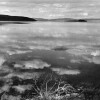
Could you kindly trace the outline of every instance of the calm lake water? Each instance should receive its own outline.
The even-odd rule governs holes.
[[[63,75],[67,77],[71,76],[70,80],[73,76],[75,81],[77,78],[77,80],[81,81],[83,80],[95,82],[100,82],[100,31],[100,23],[77,23],[53,22],[30,22],[28,23],[26,22],[22,24],[18,24],[10,22],[5,23],[3,21],[0,27],[0,59],[1,69],[0,73],[4,73],[2,72],[4,61],[10,63],[15,62],[15,67],[17,68],[21,68],[23,64],[24,65],[26,70],[27,69],[35,69],[41,71],[46,72],[46,69],[52,71],[58,75]],[[3,72],[7,72],[11,73],[13,72],[5,71]]]

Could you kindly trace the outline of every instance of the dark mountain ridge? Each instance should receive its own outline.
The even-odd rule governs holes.
[[[21,16],[16,16],[4,15],[0,15],[0,21],[37,21],[35,19],[27,17]]]

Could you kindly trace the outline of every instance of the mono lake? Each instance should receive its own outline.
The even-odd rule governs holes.
[[[81,23],[75,22],[76,23],[70,22],[27,22],[19,23],[19,24],[15,22],[3,22],[0,26],[0,79],[2,80],[8,79],[14,76],[21,77],[19,78],[26,79],[30,79],[33,77],[37,77],[38,78],[43,74],[49,75],[51,73],[57,76],[61,76],[62,78],[63,79],[67,81],[71,84],[76,86],[77,85],[84,82],[89,83],[93,83],[93,86],[96,86],[100,88],[100,36],[100,23],[95,23],[91,22],[87,23],[85,22]]]

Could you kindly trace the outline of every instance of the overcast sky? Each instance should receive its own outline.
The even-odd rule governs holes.
[[[71,17],[76,18],[85,18],[90,17],[94,18],[96,17],[100,18],[100,0],[0,0],[0,14],[16,15],[21,16],[33,17],[44,18],[64,18],[68,17],[67,18]]]
[[[28,3],[62,3],[62,2],[65,3],[65,2],[81,2],[85,0],[0,0],[1,2],[28,2]],[[91,0],[90,0],[91,1]],[[93,1],[93,0],[92,1]]]

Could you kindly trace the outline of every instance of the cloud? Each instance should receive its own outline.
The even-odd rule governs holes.
[[[66,0],[41,0],[43,1],[39,0],[16,0],[18,1],[14,0],[0,0],[0,2],[5,2],[14,3],[14,2],[18,3],[16,2],[21,3],[64,3],[68,1]]]
[[[67,58],[65,57],[59,57],[56,59],[64,60]]]
[[[8,47],[4,48],[6,47],[2,47],[0,51],[9,55],[17,54],[21,54],[25,53],[32,52],[31,50],[21,50],[21,47],[20,49],[16,48],[14,48],[13,46],[11,47],[6,48]]]
[[[86,47],[88,46],[78,45],[80,46],[77,46],[67,50],[65,51],[67,52],[74,55],[79,56],[84,56],[88,55],[93,56],[99,56],[100,54],[100,50],[97,49],[96,51],[96,48],[90,47],[92,46],[88,47],[90,46]]]
[[[23,79],[33,79],[31,78],[35,79],[33,78],[38,78],[42,75],[40,74],[44,74],[41,72],[33,72],[35,73],[31,72],[33,73],[29,72],[23,72],[25,73],[20,72],[16,73],[18,72],[14,72],[12,73],[10,72],[9,74],[4,77],[7,78],[11,78],[15,76],[16,76]]]
[[[30,69],[43,69],[45,67],[50,67],[50,64],[47,63],[39,59],[37,59],[30,61],[26,61],[23,63],[25,66],[25,68]]]
[[[1,37],[0,41],[0,45],[3,45],[4,47],[8,47],[8,46],[12,48],[16,48],[20,49],[24,47],[23,46],[29,49],[51,49],[51,48],[56,46],[60,46],[64,44],[66,44],[66,40],[64,39],[63,41],[63,38],[67,38],[68,36],[67,32],[66,25],[65,25],[62,23],[53,23],[53,24],[49,22],[45,23],[46,22],[42,23],[38,22],[37,23],[18,25],[14,24],[16,25],[9,25],[0,27],[1,34],[0,37]],[[15,52],[8,50],[6,51],[8,52],[12,52],[9,54],[13,54]],[[6,48],[8,49],[10,48]],[[27,34],[28,33],[30,34]]]
[[[45,62],[40,59],[38,59],[39,57],[38,58],[30,61],[24,61],[18,62],[13,66],[16,68],[29,69],[43,69],[45,67],[50,67],[51,65]]]
[[[100,56],[95,56],[89,57],[85,56],[82,58],[90,63],[99,64],[100,64]]]
[[[96,51],[91,52],[91,55],[94,56],[100,56],[100,50],[96,50]]]
[[[55,71],[57,74],[62,75],[66,74],[67,75],[75,75],[80,74],[80,71],[76,69],[69,69],[57,68],[52,68],[52,71]]]
[[[19,0],[21,1],[10,0],[2,1],[0,0],[0,13],[5,14],[15,15],[31,17],[37,18],[41,17],[42,18],[63,18],[61,17],[67,18],[65,17],[70,18],[70,17],[77,18],[81,18],[92,17],[97,18],[95,17],[99,18],[100,16],[100,15],[96,12],[98,8],[98,12],[100,11],[99,8],[98,3],[97,5],[94,1],[92,2],[96,4],[91,6],[92,5],[89,5],[93,3],[85,2],[84,2],[81,0],[76,1],[76,3],[73,3],[72,0],[71,1],[69,0]],[[85,5],[85,7],[83,6],[76,6],[79,4]],[[93,7],[95,8],[96,6],[96,9],[92,9]],[[93,10],[90,10],[91,9]]]
[[[5,34],[3,34],[3,28],[0,28],[1,33],[0,34],[0,43],[5,43],[9,40],[9,36],[8,36]]]
[[[15,88],[18,92],[22,93],[26,91],[24,90],[30,90],[32,87],[32,85],[28,84],[30,85],[21,85],[13,86],[13,88]]]
[[[2,65],[6,60],[3,56],[1,56],[0,54],[0,70]]]
[[[75,47],[74,47],[70,49],[66,50],[66,52],[72,54],[70,55],[74,55],[73,59],[70,60],[71,63],[80,63],[84,61],[88,62],[86,61],[90,62],[88,63],[100,64],[100,52],[99,48],[94,47],[90,46],[86,47],[88,46],[84,46],[80,45]],[[74,59],[74,57],[75,57],[75,58]]]
[[[71,53],[69,54],[73,54],[77,56],[87,55],[91,53],[91,50],[90,50],[84,46],[77,46],[79,47],[75,47],[71,49],[66,50],[66,52]]]
[[[45,46],[41,45],[43,46],[39,45],[35,46],[31,45],[33,46],[29,46],[27,47],[31,50],[35,49],[39,49],[42,50],[40,49],[46,50],[50,50],[50,47],[43,45]]]
[[[94,35],[90,35],[92,36],[92,39],[89,40],[88,34],[91,34],[86,32],[89,31],[92,29],[86,26],[88,25],[81,25],[77,23],[78,24],[67,23],[69,24],[64,23],[60,23],[58,24],[57,22],[52,24],[52,22],[35,22],[37,23],[23,24],[16,25],[10,24],[11,25],[1,26],[0,29],[1,33],[0,37],[1,37],[0,41],[0,45],[6,46],[5,47],[9,45],[14,49],[17,44],[19,45],[20,44],[21,49],[22,47],[23,46],[29,49],[51,49],[58,46],[66,46],[66,47],[70,45],[79,45],[77,44],[87,45],[96,44],[97,38],[94,38]],[[90,53],[91,51],[91,50],[84,46],[77,46],[77,47],[70,49],[65,52],[67,52],[71,54],[78,55],[86,55]],[[86,31],[82,29],[84,29],[88,30]],[[96,41],[93,41],[93,37],[94,39]],[[85,38],[86,40],[86,41],[84,40]],[[78,35],[81,34],[83,35]],[[13,45],[15,44],[15,46]],[[28,33],[30,34],[27,34]],[[80,36],[82,37],[79,37]]]
[[[73,63],[81,63],[82,59],[71,59],[70,62]]]
[[[64,3],[62,4],[57,3],[56,5],[56,3],[54,4],[45,3],[43,4],[44,3],[40,4],[31,3],[29,2],[30,3],[24,2],[0,2],[0,13],[4,14],[15,15],[24,16],[37,18],[41,17],[42,18],[55,18],[64,17],[65,15],[64,11],[65,13],[66,11],[66,5]]]
[[[100,56],[95,56],[97,57],[93,57],[92,59],[95,64],[100,64]]]

